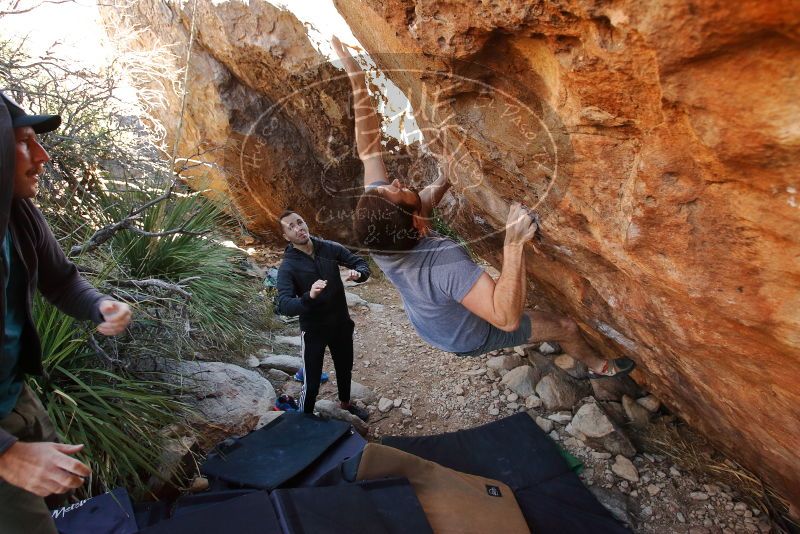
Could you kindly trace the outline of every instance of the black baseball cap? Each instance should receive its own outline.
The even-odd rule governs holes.
[[[61,123],[61,117],[58,115],[35,115],[29,114],[15,101],[4,92],[0,92],[3,102],[7,108],[12,120],[12,125],[14,128],[30,126],[37,134],[49,132],[57,129]]]

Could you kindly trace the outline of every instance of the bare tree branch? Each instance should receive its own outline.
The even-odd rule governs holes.
[[[188,299],[192,297],[191,293],[185,290],[185,284],[190,281],[195,280],[200,278],[195,276],[186,278],[175,284],[158,279],[130,280],[117,280],[113,282],[117,285],[138,287],[140,289],[144,287],[154,287],[178,293]]]
[[[16,9],[20,2],[14,2],[10,10],[0,11],[0,16],[19,14],[27,13],[30,12],[44,4],[55,4],[55,5],[74,2],[74,0],[42,0],[42,1],[27,8]]]

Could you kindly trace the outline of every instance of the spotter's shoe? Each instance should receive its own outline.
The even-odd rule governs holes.
[[[304,382],[304,371],[302,368],[296,372],[294,376],[294,379],[299,382]],[[323,371],[321,375],[320,384],[324,383],[328,381],[329,377],[328,373]]]

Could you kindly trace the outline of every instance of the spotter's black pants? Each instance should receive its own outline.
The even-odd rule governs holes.
[[[335,370],[338,393],[340,402],[350,402],[350,396],[353,361],[353,341],[354,323],[350,318],[336,326],[312,331],[301,332],[301,349],[304,368],[304,380],[300,400],[300,409],[306,413],[312,413],[319,390],[324,356],[326,347],[330,348]]]

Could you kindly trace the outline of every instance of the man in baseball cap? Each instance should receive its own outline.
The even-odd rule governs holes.
[[[11,118],[13,128],[31,127],[35,133],[40,134],[50,132],[55,130],[61,125],[61,117],[58,115],[38,115],[28,114],[23,107],[4,92],[0,92],[0,94]]]
[[[43,374],[41,344],[32,319],[31,304],[36,288],[49,301],[65,313],[80,320],[93,319],[102,335],[115,335],[124,331],[130,321],[131,313],[129,306],[96,291],[79,273],[75,265],[67,259],[41,213],[31,200],[38,193],[39,177],[50,158],[36,134],[54,131],[61,123],[60,116],[30,114],[5,93],[0,92],[0,243],[0,408],[0,529],[4,533],[56,533],[55,525],[43,498],[79,487],[91,473],[90,468],[73,457],[84,446],[58,443],[53,425],[39,399],[25,381],[25,374]]]

